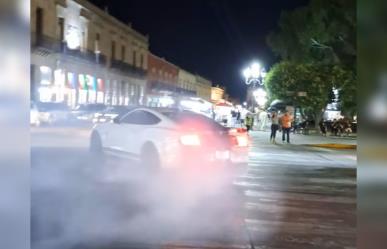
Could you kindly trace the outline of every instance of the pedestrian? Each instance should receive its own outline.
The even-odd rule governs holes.
[[[248,113],[246,116],[245,122],[246,128],[248,132],[251,130],[254,122],[253,115],[252,117],[251,113]]]
[[[344,133],[345,133],[347,137],[352,133],[352,129],[350,121],[347,119],[345,119],[344,122]]]
[[[332,129],[334,136],[337,136],[339,131],[339,123],[336,118],[335,120],[334,118],[332,125]]]
[[[289,134],[291,129],[292,119],[292,118],[288,112],[284,112],[286,113],[281,117],[282,134],[282,138],[283,144],[285,141],[285,133],[286,135],[286,139],[287,143],[290,143],[290,134]]]
[[[326,136],[326,128],[323,120],[320,120],[319,125],[320,130],[323,136]]]
[[[276,142],[275,140],[277,131],[279,128],[279,121],[278,114],[276,112],[272,112],[271,117],[270,115],[271,125],[271,130],[270,141],[275,144]]]
[[[237,124],[240,125],[241,123],[240,124],[241,116],[241,112],[238,110],[237,109],[236,116]]]
[[[246,118],[247,112],[247,111],[244,107],[241,111],[240,117],[240,121],[243,126],[244,123]]]

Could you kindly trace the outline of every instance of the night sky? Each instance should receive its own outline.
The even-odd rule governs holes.
[[[244,67],[250,64],[253,60],[258,61],[267,69],[277,60],[266,43],[266,37],[269,32],[276,29],[281,10],[288,10],[307,4],[309,0],[271,0],[267,1],[251,0],[162,0],[158,1],[142,0],[89,0],[93,3],[102,8],[107,5],[110,14],[125,23],[131,22],[134,29],[144,34],[150,34],[150,51],[164,58],[180,67],[193,73],[197,73],[211,80],[216,85],[225,86],[230,96],[244,101],[246,90],[241,73]]]

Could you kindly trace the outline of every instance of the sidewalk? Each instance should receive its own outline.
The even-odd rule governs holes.
[[[357,139],[349,137],[327,137],[319,135],[308,135],[296,134],[290,133],[290,140],[291,144],[319,147],[333,149],[357,149]],[[267,140],[269,143],[270,131],[252,131],[249,133],[253,136],[256,136],[264,138],[267,137]],[[278,143],[282,143],[282,132],[277,133],[276,142]]]

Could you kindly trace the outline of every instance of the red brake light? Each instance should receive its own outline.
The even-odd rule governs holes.
[[[200,146],[200,139],[198,135],[194,134],[185,134],[187,135],[183,135],[180,137],[180,141],[183,145],[190,146]]]
[[[241,147],[245,147],[249,146],[249,141],[248,136],[244,135],[238,135],[236,136],[237,146]]]
[[[250,140],[247,132],[246,129],[242,128],[233,128],[229,130],[229,134],[231,137],[232,144],[235,146],[241,147],[245,147],[249,146],[250,142]]]

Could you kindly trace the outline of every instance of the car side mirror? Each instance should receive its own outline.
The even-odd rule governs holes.
[[[120,123],[119,117],[115,117],[113,120],[113,123],[118,124]]]

